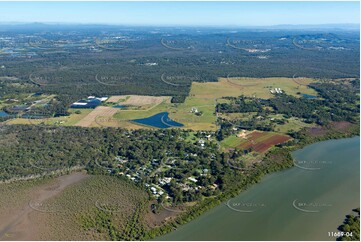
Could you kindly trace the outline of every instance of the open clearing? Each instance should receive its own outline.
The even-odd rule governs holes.
[[[276,133],[268,132],[267,132],[254,131],[248,134],[247,134],[246,138],[237,137],[233,135],[227,138],[221,142],[221,145],[225,148],[235,148],[242,149],[242,150],[251,148],[255,151],[259,153],[264,153],[270,148],[275,145],[286,142],[287,141],[291,139],[291,137],[285,135],[281,135]]]
[[[278,132],[282,133],[286,133],[292,130],[294,131],[298,131],[306,127],[314,127],[317,125],[313,124],[309,124],[304,122],[300,119],[295,117],[290,117],[292,118],[288,118],[286,123],[284,124],[276,124],[275,129]]]
[[[70,119],[63,117],[47,119],[46,124],[53,124],[58,121],[63,123],[62,125],[73,125],[85,127],[121,127],[131,129],[145,128],[143,126],[132,123],[130,120],[146,118],[161,112],[169,112],[169,118],[184,125],[183,129],[204,130],[217,131],[215,107],[217,102],[226,102],[222,97],[227,96],[231,96],[236,97],[242,95],[253,97],[254,96],[261,98],[272,98],[273,94],[270,93],[270,89],[279,88],[288,94],[300,97],[299,93],[313,95],[318,95],[313,89],[307,87],[306,85],[317,80],[306,78],[244,78],[233,77],[229,78],[219,78],[219,82],[193,82],[191,88],[190,92],[184,103],[170,103],[171,97],[167,96],[157,96],[128,95],[112,96],[104,103],[108,106],[114,104],[124,105],[130,107],[125,109],[101,106],[99,106],[93,110],[81,110],[82,113],[78,115],[72,114]],[[301,121],[296,120],[288,125],[276,127],[282,132],[287,132],[294,123],[297,128],[305,126]],[[30,123],[25,119],[16,119],[8,123]],[[43,120],[35,120],[31,122],[41,123]],[[191,109],[196,109],[198,113],[192,112]]]
[[[254,97],[267,99],[273,97],[273,93],[270,93],[270,89],[279,88],[287,94],[298,97],[302,96],[297,93],[313,95],[317,95],[316,91],[306,86],[309,84],[318,80],[310,78],[286,78],[282,77],[266,78],[255,78],[233,77],[230,78],[220,78],[221,81],[225,81],[235,89],[240,90],[241,94],[250,97]]]
[[[96,117],[100,116],[105,117],[112,117],[118,110],[119,109],[109,107],[99,106],[98,106],[79,121],[74,126],[89,127],[93,125],[94,125]]]
[[[216,121],[215,105],[218,99],[222,102],[224,96],[231,96],[236,97],[242,95],[251,96],[255,96],[263,98],[269,98],[273,97],[269,90],[276,87],[280,88],[288,94],[298,96],[297,92],[313,95],[317,94],[314,90],[304,86],[315,81],[314,79],[299,78],[303,85],[298,84],[291,78],[220,78],[218,82],[207,82],[205,83],[193,82],[191,88],[190,92],[184,103],[174,104],[164,101],[151,109],[143,110],[124,110],[120,109],[114,116],[117,120],[124,122],[128,120],[144,118],[154,115],[160,112],[169,112],[169,117],[175,121],[184,124],[183,129],[204,130],[217,130]],[[117,96],[118,100],[126,100],[119,104],[125,104],[129,102],[131,96]],[[202,115],[197,115],[191,112],[191,108],[196,108]]]
[[[148,204],[148,196],[146,192],[138,188],[133,184],[116,177],[95,175],[88,175],[78,172],[52,179],[25,181],[6,184],[0,184],[0,194],[1,198],[0,205],[0,240],[96,240],[112,240],[108,228],[109,223],[114,226],[123,234],[130,224],[136,221],[146,227],[146,217],[150,210],[142,208]],[[95,222],[101,217],[107,217],[100,223]]]
[[[169,112],[169,117],[175,121],[184,124],[183,129],[204,130],[217,130],[216,121],[216,115],[215,111],[216,99],[225,96],[237,96],[241,95],[240,90],[235,88],[224,80],[219,82],[211,82],[203,83],[193,82],[191,88],[189,96],[186,99],[184,103],[174,104],[167,102],[163,102],[150,110],[120,110],[114,117],[120,120],[128,120],[144,118],[154,115],[160,112]],[[191,108],[196,108],[202,115],[197,115],[191,112]]]
[[[0,240],[35,240],[39,239],[39,234],[42,229],[43,223],[36,223],[36,214],[41,213],[42,209],[43,209],[42,204],[49,199],[56,196],[61,193],[64,189],[72,184],[77,183],[86,178],[85,173],[73,173],[73,174],[60,177],[54,180],[38,187],[33,187],[26,184],[28,182],[21,182],[13,184],[4,184],[0,185],[1,189],[0,192],[2,200],[1,202],[0,235]]]
[[[119,96],[111,96],[107,101],[107,102],[118,103],[122,105],[130,105],[137,106],[150,105],[154,105],[159,104],[165,101],[169,101],[170,102],[171,97],[167,96],[151,96],[133,95],[123,95]]]

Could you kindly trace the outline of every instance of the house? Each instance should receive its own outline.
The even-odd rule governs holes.
[[[153,194],[156,194],[157,192],[156,188],[155,187],[151,187],[150,189]]]
[[[197,108],[196,107],[192,107],[190,112],[193,113],[198,113],[199,112]]]
[[[78,101],[74,103],[69,107],[74,108],[94,108],[101,104],[101,102],[107,101],[108,97],[103,97],[87,96],[89,97],[85,100],[83,99]]]
[[[190,177],[187,179],[195,183],[199,181],[197,179],[193,177]]]
[[[74,103],[69,107],[73,108],[94,108],[101,104],[101,101],[97,99],[88,99],[86,100],[80,100]]]

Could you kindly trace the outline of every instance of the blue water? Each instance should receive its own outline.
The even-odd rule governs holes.
[[[330,140],[312,144],[294,152],[292,155],[296,161],[303,161],[302,166],[312,165],[317,170],[308,170],[295,167],[279,172],[267,175],[259,182],[230,200],[230,204],[235,204],[238,211],[233,210],[224,204],[217,206],[185,225],[166,235],[156,238],[159,241],[232,241],[236,240],[255,241],[324,241],[328,240],[335,241],[335,237],[329,236],[328,232],[337,231],[337,227],[344,221],[345,215],[351,213],[352,209],[360,206],[360,137],[346,139]],[[304,208],[316,212],[306,212],[298,210],[294,205],[296,201],[303,206],[310,204]],[[241,212],[247,210],[252,212]]]
[[[4,111],[0,111],[0,117],[6,117],[11,116],[9,114]]]
[[[133,122],[141,124],[158,128],[165,128],[176,127],[180,127],[184,126],[183,124],[176,122],[172,120],[168,117],[169,113],[167,112],[162,112],[147,118],[139,119],[132,120]]]
[[[116,108],[127,108],[127,106],[125,105],[116,105],[112,107]]]
[[[306,94],[302,94],[303,97],[309,99],[313,99],[317,98],[317,96]]]

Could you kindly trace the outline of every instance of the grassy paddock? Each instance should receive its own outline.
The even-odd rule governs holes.
[[[295,96],[300,97],[299,93],[313,95],[317,95],[316,91],[306,86],[309,84],[318,81],[311,78],[286,78],[282,77],[268,78],[254,78],[234,77],[231,78],[220,78],[220,83],[225,82],[229,85],[233,85],[234,89],[238,88],[243,95],[250,97],[255,97],[267,99],[273,97],[273,94],[268,90],[276,88],[280,88],[287,94]]]

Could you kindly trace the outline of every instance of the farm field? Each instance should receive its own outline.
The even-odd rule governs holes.
[[[148,105],[156,105],[161,103],[165,101],[170,102],[171,97],[167,96],[151,96],[133,95],[122,95],[118,96],[112,96],[105,102],[110,103],[115,103],[123,105],[143,106]]]
[[[103,104],[106,106],[100,106],[94,109],[81,109],[81,114],[73,114],[69,117],[50,118],[45,121],[41,119],[37,120],[31,120],[32,123],[38,123],[55,124],[68,126],[72,125],[86,127],[121,127],[131,129],[145,128],[146,127],[130,121],[136,119],[143,119],[157,114],[161,112],[168,112],[170,119],[183,124],[183,129],[204,130],[217,131],[215,107],[217,102],[227,102],[221,97],[228,96],[232,96],[236,97],[240,95],[253,96],[264,98],[271,98],[273,96],[268,89],[279,87],[287,93],[292,95],[299,96],[297,93],[316,95],[314,90],[304,86],[314,81],[313,79],[301,78],[220,78],[218,82],[207,82],[203,83],[195,82],[192,83],[190,92],[184,103],[170,103],[170,96],[156,96],[126,95],[112,96]],[[302,121],[296,121],[278,127],[280,132],[286,133],[294,123],[296,129],[305,126]],[[24,119],[17,119],[9,122],[9,124],[28,124],[30,120]],[[125,105],[128,108],[114,108],[109,105]],[[229,118],[236,118],[237,114],[229,114]],[[199,114],[190,111],[195,108]]]
[[[75,124],[75,126],[87,127],[91,127],[94,124],[95,120],[98,116],[107,117],[112,117],[118,110],[119,109],[109,107],[99,106],[90,112]]]
[[[288,136],[270,132],[251,131],[253,132],[247,134],[245,138],[238,137],[234,135],[231,136],[222,141],[221,144],[224,148],[236,148],[244,150],[251,148],[256,152],[260,153],[264,153],[270,148],[275,145],[285,142],[292,138]]]
[[[241,95],[240,90],[236,89],[226,81],[222,80],[218,82],[209,82],[203,83],[193,82],[191,88],[189,96],[186,99],[184,103],[174,104],[168,102],[164,102],[149,110],[122,110],[120,109],[114,117],[120,121],[144,118],[151,116],[163,111],[169,112],[169,117],[175,121],[184,124],[184,129],[203,130],[210,130],[214,131],[217,129],[216,122],[216,116],[215,111],[216,99],[225,96],[237,96]],[[199,116],[191,112],[191,108],[196,108],[201,114]]]
[[[171,119],[177,122],[184,124],[184,129],[205,130],[216,130],[215,99],[203,98],[204,97],[199,98],[196,91],[193,91],[193,96],[187,97],[184,103],[176,104],[170,103],[166,100],[159,104],[147,110],[126,110],[118,109],[118,112],[114,116],[114,118],[120,121],[125,122],[128,120],[146,118],[161,112],[168,112]],[[194,113],[191,113],[191,108],[197,108],[198,112],[202,112],[202,116],[198,116]]]
[[[307,85],[313,82],[316,82],[317,80],[310,78],[286,78],[282,77],[262,78],[256,78],[234,77],[228,78],[220,78],[220,82],[226,82],[235,89],[238,89],[242,95],[250,97],[254,97],[267,99],[275,96],[269,91],[270,89],[279,88],[287,94],[295,96],[300,98],[300,94],[318,95],[316,91],[312,89],[307,87]]]

